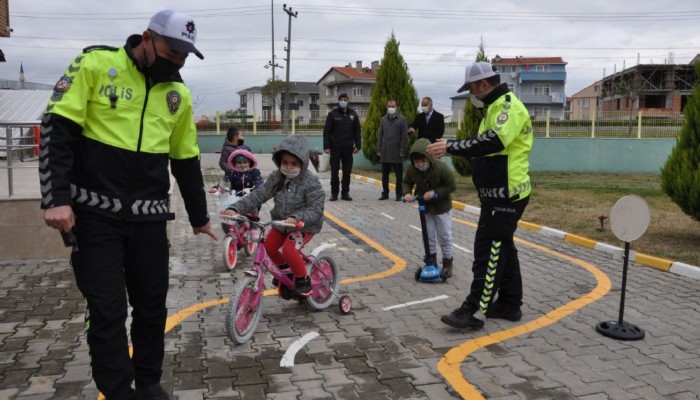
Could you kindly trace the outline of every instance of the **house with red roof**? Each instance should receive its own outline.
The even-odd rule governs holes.
[[[372,90],[376,82],[376,74],[379,67],[379,61],[373,61],[370,67],[363,67],[362,61],[357,61],[355,66],[349,65],[342,67],[331,67],[316,83],[319,89],[319,96],[320,112],[325,115],[337,106],[339,94],[346,93],[349,98],[349,106],[357,112],[361,120],[363,120],[367,111],[371,97]]]

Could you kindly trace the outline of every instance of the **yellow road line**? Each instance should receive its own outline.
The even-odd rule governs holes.
[[[470,354],[479,349],[550,325],[574,312],[599,299],[610,291],[611,283],[607,275],[591,264],[519,238],[515,238],[515,241],[575,264],[589,271],[597,279],[597,285],[592,291],[575,300],[571,301],[536,319],[506,330],[496,332],[467,341],[447,352],[438,364],[438,370],[461,396],[466,399],[484,399],[480,392],[465,379],[461,371],[461,366],[465,358]],[[454,218],[458,222],[469,226],[476,227],[474,223]]]
[[[524,240],[516,238],[518,242],[577,264],[590,271],[598,279],[598,285],[594,290],[580,298],[570,302],[537,319],[510,329],[474,339],[448,351],[438,364],[438,370],[461,396],[471,399],[484,399],[476,388],[465,380],[461,372],[461,365],[465,357],[481,348],[549,325],[605,295],[610,289],[610,282],[607,276],[599,270],[595,266]],[[345,284],[383,278],[393,275],[405,269],[406,262],[371,239],[345,223],[325,210],[324,215],[335,223],[346,229],[394,262],[393,268],[369,275],[341,280],[341,284]],[[179,311],[167,319],[165,329],[166,333],[192,314],[207,308],[229,302],[228,298],[195,304]],[[452,219],[458,222],[475,228],[476,224],[456,218]],[[276,294],[276,289],[265,290],[264,295]],[[100,393],[97,400],[103,400],[104,396]],[[129,352],[134,351],[131,346]]]

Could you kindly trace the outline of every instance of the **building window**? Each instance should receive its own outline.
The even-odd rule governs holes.
[[[352,92],[352,96],[362,96],[363,94],[363,88],[361,87],[356,87],[358,86],[354,87],[353,86]]]
[[[547,113],[550,109],[549,107],[533,107],[533,115],[537,120],[541,120],[545,118]]]
[[[587,99],[582,99],[582,107],[586,108],[590,107],[590,99],[585,98]]]
[[[328,86],[325,91],[325,95],[327,96],[331,96],[332,91],[330,87],[329,89]]]
[[[310,96],[310,104],[316,105],[318,103],[319,97],[319,96],[314,94]]]
[[[538,85],[534,85],[533,87],[533,91],[535,95],[549,95],[550,93],[551,85],[549,84],[540,84]]]
[[[247,95],[245,94],[241,95],[240,96],[240,106],[242,107],[246,107],[247,103]]]
[[[535,68],[536,72],[548,72],[549,70],[549,65],[536,65]]]
[[[304,106],[304,104],[303,100],[298,100],[297,103],[300,109]]]

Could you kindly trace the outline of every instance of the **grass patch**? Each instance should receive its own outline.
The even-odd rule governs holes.
[[[669,199],[661,189],[660,176],[651,174],[575,173],[549,172],[537,172],[531,174],[533,190],[530,201],[522,219],[528,222],[556,229],[620,247],[624,247],[624,243],[615,237],[610,228],[609,219],[611,209],[620,198],[633,194],[640,196],[647,202],[651,211],[651,223],[645,234],[631,245],[632,249],[641,253],[700,266],[700,223],[682,212],[678,206]],[[479,201],[470,177],[462,177],[456,173],[457,189],[453,199],[478,207]],[[381,172],[355,169],[354,173],[381,180]],[[609,217],[604,222],[604,229],[600,231],[599,214]]]

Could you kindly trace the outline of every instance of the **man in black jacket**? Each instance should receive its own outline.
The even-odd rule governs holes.
[[[421,100],[421,108],[422,112],[415,117],[408,130],[408,134],[412,134],[417,129],[419,133],[418,139],[422,138],[426,138],[432,143],[443,137],[445,128],[444,123],[444,115],[438,112],[433,109],[433,100],[429,97],[423,97]]]
[[[338,95],[339,106],[328,114],[323,131],[323,142],[325,154],[330,154],[329,162],[331,169],[331,201],[336,201],[340,190],[342,200],[352,201],[349,192],[350,178],[353,162],[353,155],[357,153],[361,147],[361,132],[359,118],[356,112],[349,107],[349,99],[346,93]],[[342,188],[338,174],[342,166]]]

